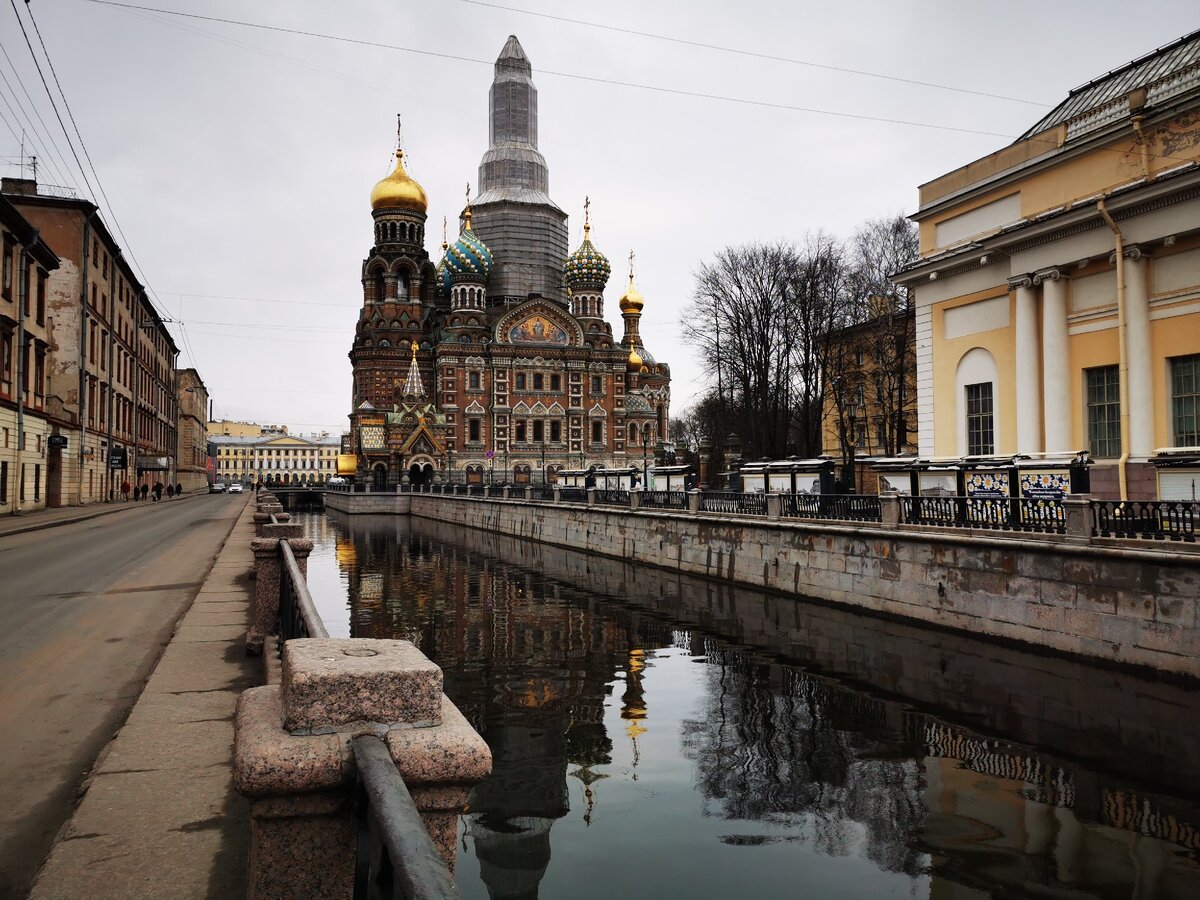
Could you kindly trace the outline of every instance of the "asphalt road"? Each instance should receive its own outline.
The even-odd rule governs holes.
[[[0,538],[0,897],[23,897],[65,820],[93,763],[125,719],[182,614],[187,610],[249,496],[204,495],[199,497],[133,506],[127,511],[59,527]]]

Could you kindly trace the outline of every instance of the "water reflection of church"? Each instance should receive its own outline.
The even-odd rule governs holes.
[[[645,653],[640,640],[650,637],[656,645],[670,645],[670,631],[664,626],[598,614],[593,604],[563,597],[559,586],[482,556],[409,536],[406,524],[393,521],[395,532],[357,530],[339,544],[338,553],[349,587],[354,636],[410,639],[443,668],[446,692],[487,741],[493,753],[493,774],[474,790],[469,804],[468,833],[492,898],[534,898],[551,856],[550,832],[554,822],[570,813],[570,793],[584,797],[583,819],[587,823],[602,774],[595,770],[612,762],[613,739],[604,725],[605,703],[612,695],[614,678],[625,673],[625,687],[619,701],[627,733],[618,738],[636,743],[648,715],[640,685]]]

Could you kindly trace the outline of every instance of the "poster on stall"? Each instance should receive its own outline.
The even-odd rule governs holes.
[[[956,472],[920,472],[919,477],[919,488],[921,496],[932,496],[936,497],[953,496],[957,493],[956,488]]]
[[[965,484],[966,496],[973,498],[1006,498],[1010,496],[1009,487],[1009,474],[1004,471],[975,471],[967,473]]]
[[[1070,477],[1069,472],[1061,470],[1052,470],[1044,471],[1030,470],[1021,472],[1019,476],[1020,493],[1023,498],[1034,499],[1062,500],[1064,496],[1070,493]]]
[[[911,495],[911,477],[909,473],[898,473],[878,474],[880,494],[891,492],[906,496]]]

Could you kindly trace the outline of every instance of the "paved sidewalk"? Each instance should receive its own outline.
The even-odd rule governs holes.
[[[235,704],[242,690],[261,683],[262,661],[245,656],[244,645],[250,610],[254,504],[245,505],[210,574],[163,654],[124,726],[97,762],[85,795],[60,835],[34,886],[31,898],[241,897],[245,894],[249,832],[247,803],[231,788]]]
[[[28,511],[18,515],[12,515],[10,511],[0,515],[0,537],[45,529],[117,513],[129,512],[157,505],[150,499],[143,501],[115,502]],[[161,502],[177,502],[198,496],[205,496],[205,492],[192,492],[181,497],[168,500],[165,495]]]

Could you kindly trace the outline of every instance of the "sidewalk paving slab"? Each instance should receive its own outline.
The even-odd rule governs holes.
[[[98,762],[76,811],[59,836],[29,895],[36,900],[183,897],[245,897],[249,838],[248,805],[231,787],[235,704],[242,690],[261,683],[262,661],[245,656],[244,638],[249,622],[253,585],[245,575],[252,566],[253,504],[247,504],[220,552],[215,571],[209,575],[223,586],[219,593],[203,589],[181,621],[125,723]]]

